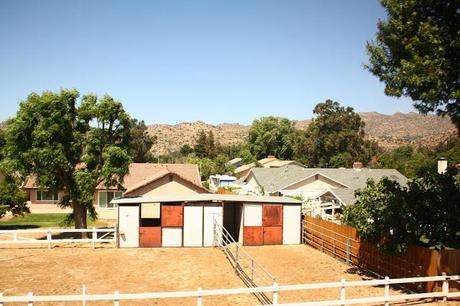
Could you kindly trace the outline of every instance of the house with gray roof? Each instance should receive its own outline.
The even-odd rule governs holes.
[[[355,191],[365,187],[368,179],[372,179],[377,182],[384,177],[387,177],[405,185],[408,179],[398,171],[394,169],[377,169],[363,168],[360,163],[356,163],[353,168],[307,168],[292,164],[277,168],[253,168],[249,174],[248,174],[242,183],[263,195],[280,196],[300,196],[304,199],[313,201],[319,207],[326,207],[330,210],[332,215],[336,212],[340,212],[342,207],[356,203]]]

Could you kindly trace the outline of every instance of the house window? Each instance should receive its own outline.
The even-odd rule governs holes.
[[[122,192],[120,191],[100,191],[99,194],[99,207],[102,208],[113,208],[116,206],[115,205],[110,203],[110,201],[114,198],[120,197],[122,196]]]
[[[44,190],[37,190],[36,197],[37,200],[40,201],[57,201],[58,199],[58,193],[57,191],[55,192]]]

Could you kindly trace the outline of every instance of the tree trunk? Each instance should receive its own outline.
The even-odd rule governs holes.
[[[73,212],[75,227],[77,229],[86,229],[87,227],[87,211],[86,207],[76,202],[73,202]],[[81,233],[81,238],[87,238],[87,233]]]

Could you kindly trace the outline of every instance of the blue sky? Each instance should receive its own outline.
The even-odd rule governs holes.
[[[378,1],[368,0],[338,1],[273,1],[269,0],[195,1],[16,1],[1,0],[0,6],[0,121],[15,115],[19,104],[29,93],[66,88],[76,88],[82,93],[109,94],[121,101],[132,116],[150,123],[172,123],[201,120],[211,123],[236,122],[247,124],[256,118],[268,115],[284,116],[293,119],[311,118],[313,106],[329,98],[354,107],[356,111],[376,111],[388,114],[413,111],[410,100],[385,97],[382,83],[362,67],[368,61],[364,45],[375,36],[377,20],[386,16]]]

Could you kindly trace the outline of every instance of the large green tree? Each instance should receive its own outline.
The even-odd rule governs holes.
[[[384,178],[378,182],[370,180],[365,188],[357,193],[358,198],[356,203],[346,208],[341,221],[358,229],[360,235],[364,240],[376,243],[384,250],[394,253],[402,253],[411,245],[418,245],[442,249],[447,247],[460,248],[460,183],[456,176],[456,169],[450,169],[444,174],[439,174],[432,170],[409,182],[407,186],[401,186],[396,182],[388,178]]]
[[[381,4],[386,9],[388,18],[378,22],[378,30],[375,40],[367,44],[367,48],[370,58],[367,69],[385,83],[385,94],[392,96],[408,96],[414,101],[414,105],[420,112],[425,113],[435,111],[441,115],[448,115],[460,131],[460,0],[410,0],[406,1],[394,0],[382,0]]]
[[[93,195],[96,187],[103,182],[106,186],[119,186],[128,170],[131,159],[129,152],[130,131],[132,120],[124,110],[121,103],[108,96],[98,98],[93,95],[86,95],[79,99],[79,93],[75,90],[62,90],[58,93],[50,92],[45,92],[41,94],[32,93],[26,100],[20,103],[20,108],[16,115],[7,126],[5,138],[6,142],[4,148],[5,159],[2,163],[9,169],[13,169],[24,177],[33,174],[37,176],[39,185],[48,188],[52,191],[63,190],[66,194],[61,205],[73,207],[73,217],[76,228],[86,228],[88,211],[92,217],[97,217],[93,205]]]
[[[359,115],[355,113],[352,107],[343,107],[337,102],[330,100],[326,100],[325,102],[317,104],[313,111],[316,116],[308,126],[304,136],[304,140],[298,144],[297,154],[301,161],[313,167],[351,167],[354,161],[359,161],[367,163],[377,150],[376,144],[365,139],[364,124]]]
[[[248,131],[248,135],[247,139],[249,152],[257,159],[265,158],[269,155],[273,155],[278,158],[286,160],[293,159],[294,155],[294,149],[298,136],[298,132],[295,126],[295,122],[284,118],[280,118],[269,116],[254,120]]]

